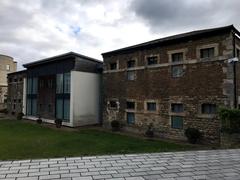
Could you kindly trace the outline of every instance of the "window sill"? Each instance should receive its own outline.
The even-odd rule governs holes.
[[[214,114],[198,114],[197,117],[199,118],[203,118],[212,119],[216,117],[218,115]]]

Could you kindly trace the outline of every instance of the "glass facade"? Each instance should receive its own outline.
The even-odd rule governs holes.
[[[27,81],[27,115],[31,115],[36,116],[37,114],[37,101],[38,85],[38,78],[34,77],[35,78],[28,78]]]
[[[61,119],[64,121],[69,121],[70,117],[70,84],[71,80],[70,73],[65,73],[63,74],[57,74],[56,77],[56,118]]]

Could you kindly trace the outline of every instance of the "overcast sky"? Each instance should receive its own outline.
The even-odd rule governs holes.
[[[216,27],[234,24],[236,28],[240,28],[240,13],[239,9],[240,5],[240,0],[139,0],[0,0],[0,54],[5,54],[14,57],[18,64],[18,68],[22,70],[22,64],[33,61],[71,51],[102,60],[101,53],[131,45],[175,34],[198,29]]]

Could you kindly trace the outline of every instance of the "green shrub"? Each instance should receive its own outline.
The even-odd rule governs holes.
[[[55,122],[57,128],[61,128],[62,124],[62,119],[56,119]]]
[[[17,114],[17,120],[22,120],[22,119],[24,115],[21,111],[20,113]]]
[[[116,120],[112,120],[114,121],[111,121],[111,126],[113,131],[119,131],[120,129],[120,122]]]
[[[150,138],[154,137],[154,135],[153,124],[151,123],[148,127],[147,131],[145,132],[145,136],[150,137]]]
[[[185,131],[185,135],[188,139],[189,142],[193,144],[197,143],[201,138],[202,136],[202,134],[198,129],[194,128],[187,128]]]
[[[234,133],[240,133],[240,110],[238,109],[233,109],[221,108],[219,111],[219,116],[221,120],[221,131],[227,133],[231,134]]]
[[[8,110],[6,109],[2,109],[1,108],[0,113],[8,114]]]

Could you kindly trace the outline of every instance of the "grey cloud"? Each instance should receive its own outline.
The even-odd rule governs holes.
[[[129,8],[131,10],[135,13],[136,17],[142,20],[149,25],[153,32],[160,32],[173,31],[176,29],[179,31],[184,31],[189,29],[198,28],[217,26],[233,24],[239,25],[239,21],[238,18],[240,14],[238,8],[240,5],[240,1],[236,0],[221,1],[217,0],[193,0],[195,1],[187,0],[133,0]]]

